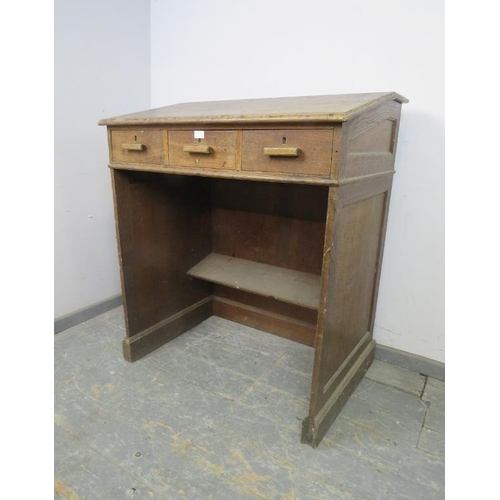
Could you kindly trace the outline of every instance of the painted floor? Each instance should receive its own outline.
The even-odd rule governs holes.
[[[55,498],[75,500],[153,499],[236,500],[256,499],[315,500],[444,499],[444,383],[379,361],[374,363],[317,449],[300,443],[301,421],[307,414],[314,349],[236,323],[213,317],[151,354],[131,365],[121,355],[121,341],[125,334],[122,308],[118,308],[55,336]]]

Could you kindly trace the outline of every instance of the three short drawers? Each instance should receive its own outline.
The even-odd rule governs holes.
[[[111,163],[116,164],[167,166],[176,168],[207,169],[263,173],[329,176],[332,162],[333,128],[328,129],[271,129],[231,131],[210,130],[206,131],[147,129],[142,130],[120,129],[110,130]]]

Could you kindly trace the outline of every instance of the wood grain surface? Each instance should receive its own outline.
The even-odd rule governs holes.
[[[395,92],[372,93],[290,97],[221,101],[183,103],[116,117],[99,120],[99,125],[152,124],[173,124],[188,123],[207,124],[213,123],[236,124],[258,122],[272,122],[276,123],[285,122],[305,123],[312,122],[342,122],[389,101],[407,102],[406,98]]]

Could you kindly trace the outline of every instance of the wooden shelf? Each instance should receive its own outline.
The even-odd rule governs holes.
[[[207,281],[219,284],[294,304],[311,309],[317,310],[319,306],[321,276],[233,257],[215,253],[211,253],[205,258],[188,271],[188,275]]]

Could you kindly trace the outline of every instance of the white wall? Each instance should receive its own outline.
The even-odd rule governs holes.
[[[411,100],[403,109],[395,176],[376,321],[375,337],[378,343],[444,362],[444,2],[437,0],[360,0],[340,1],[254,0],[246,2],[231,0],[189,1],[151,0],[151,106],[156,107],[184,101],[381,91],[397,91]]]
[[[100,118],[148,108],[150,103],[150,6],[148,1],[126,0],[55,0],[55,318],[67,314],[120,293],[120,285],[110,179],[108,167],[107,140],[105,127],[98,127],[97,122]]]

